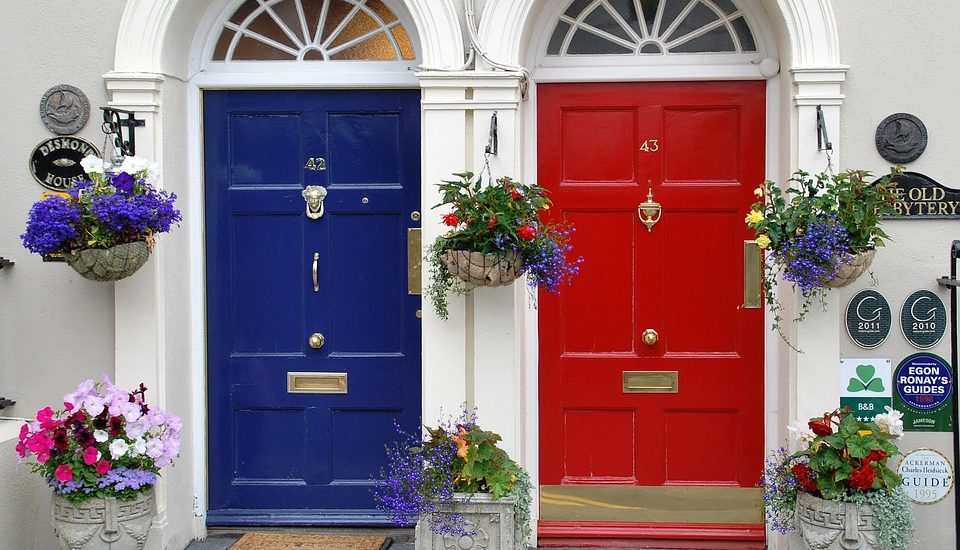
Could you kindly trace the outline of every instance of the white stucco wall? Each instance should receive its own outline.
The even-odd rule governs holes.
[[[842,62],[851,66],[843,90],[845,97],[839,131],[844,153],[843,167],[868,169],[881,176],[890,166],[876,151],[874,136],[879,123],[887,116],[900,111],[914,114],[924,122],[929,136],[927,149],[919,159],[906,165],[908,170],[922,173],[947,186],[960,189],[960,157],[955,148],[960,139],[960,128],[952,111],[951,93],[960,87],[960,74],[951,69],[960,57],[960,46],[951,38],[960,19],[960,3],[929,0],[884,3],[882,10],[869,0],[835,0],[835,7],[840,27]],[[937,293],[949,310],[949,292],[938,287],[935,278],[949,274],[949,252],[952,241],[960,237],[960,220],[901,220],[885,224],[892,241],[879,251],[872,269],[880,284],[874,288],[883,294],[890,304],[895,323],[887,340],[875,350],[861,350],[844,334],[841,338],[841,354],[845,357],[880,357],[892,359],[894,367],[906,356],[921,351],[909,345],[901,333],[897,322],[902,301],[915,290],[926,289]],[[918,536],[913,548],[950,548],[955,544],[953,493],[937,504],[914,506]],[[934,447],[952,460],[951,433],[908,433],[898,446],[906,452],[921,447]],[[841,290],[837,315],[843,315],[846,305],[856,292],[871,285],[869,277]],[[949,332],[930,352],[950,360]]]
[[[114,285],[86,281],[64,264],[43,263],[40,257],[26,252],[20,241],[29,208],[44,189],[31,176],[27,163],[36,144],[55,135],[44,127],[39,117],[40,98],[49,87],[66,83],[80,88],[90,98],[91,120],[78,134],[102,148],[98,108],[107,102],[101,75],[111,67],[122,6],[115,0],[89,0],[81,4],[68,0],[53,0],[41,2],[6,2],[3,6],[3,31],[0,35],[0,58],[2,121],[0,128],[0,177],[4,190],[0,205],[0,255],[17,263],[0,271],[0,395],[17,400],[17,405],[0,411],[0,416],[31,417],[42,406],[55,405],[83,379],[114,373]],[[49,492],[26,466],[17,470],[14,448],[19,422],[0,420],[0,495],[7,504],[0,516],[0,548],[45,550],[55,546],[49,522]]]

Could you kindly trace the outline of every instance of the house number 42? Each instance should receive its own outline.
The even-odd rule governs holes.
[[[644,141],[640,147],[640,151],[651,153],[649,152],[655,152],[659,150],[659,139],[650,139]]]
[[[304,167],[306,170],[315,171],[324,171],[326,168],[325,158],[317,157],[315,158],[309,158],[306,163]]]

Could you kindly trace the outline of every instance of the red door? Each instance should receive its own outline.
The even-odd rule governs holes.
[[[540,294],[540,467],[542,544],[563,545],[590,538],[593,544],[636,545],[639,539],[673,539],[671,544],[696,548],[763,547],[762,508],[757,484],[764,454],[763,391],[763,311],[757,298],[758,254],[751,254],[744,217],[764,176],[765,82],[562,84],[538,85],[539,183],[552,192],[552,216],[574,223],[573,248],[585,259],[579,278],[558,296]],[[644,202],[660,204],[660,212],[650,203],[646,214],[637,209]],[[641,220],[660,218],[649,229]]]

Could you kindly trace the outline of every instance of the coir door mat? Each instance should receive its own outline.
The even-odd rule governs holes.
[[[375,536],[319,535],[273,533],[247,533],[229,548],[232,550],[384,550],[388,547],[390,542],[387,538]]]

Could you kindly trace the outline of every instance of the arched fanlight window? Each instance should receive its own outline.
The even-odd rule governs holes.
[[[743,13],[732,0],[573,0],[559,18],[547,47],[547,55],[555,56],[578,55],[652,55],[686,53],[744,53],[757,51],[756,41]]]
[[[248,61],[281,60],[298,61],[361,60],[384,61],[414,59],[415,55],[409,36],[396,15],[380,0],[247,0],[225,21],[213,54],[213,61]]]

